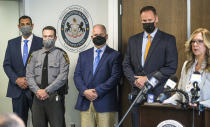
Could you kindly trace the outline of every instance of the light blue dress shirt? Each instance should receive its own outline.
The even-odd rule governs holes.
[[[145,54],[146,46],[148,42],[148,33],[146,32],[144,32],[143,37],[142,50],[142,55],[141,60],[142,58],[142,64],[141,62],[143,68],[144,65],[145,59]],[[151,35],[151,43],[152,45],[152,41],[158,29],[157,27],[150,35]]]
[[[103,54],[105,50],[107,45],[106,44],[101,48],[100,49],[102,50],[100,54],[100,59],[101,59]],[[95,59],[97,55],[97,51],[96,53],[97,48],[95,46],[94,48],[94,54],[93,65],[95,63]]]

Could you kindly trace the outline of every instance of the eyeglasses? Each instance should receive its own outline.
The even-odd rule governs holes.
[[[196,40],[191,40],[190,43],[193,44],[196,42],[198,44],[203,43],[203,40],[198,40],[200,39]]]

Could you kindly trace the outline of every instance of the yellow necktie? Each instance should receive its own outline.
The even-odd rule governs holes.
[[[146,46],[145,55],[145,62],[146,60],[149,49],[151,45],[151,35],[148,35],[148,42]]]

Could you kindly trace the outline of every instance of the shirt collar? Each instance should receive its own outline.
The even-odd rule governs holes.
[[[203,72],[205,68],[207,63],[206,60],[204,60],[201,65],[201,67],[199,71],[201,74]],[[196,58],[195,61],[192,67],[193,67],[193,71],[195,71],[195,68],[198,62]]]
[[[28,41],[32,42],[33,36],[33,34],[32,34],[26,39],[22,36],[22,43],[24,40],[30,40]]]
[[[157,32],[158,28],[154,28],[156,29],[150,34],[152,39],[153,37],[154,39],[154,37]],[[144,31],[144,33],[143,37],[146,38],[147,38],[148,34],[148,33]]]
[[[55,46],[53,47],[48,51],[51,52],[53,51],[57,48]],[[44,54],[47,50],[43,47],[41,53]]]
[[[107,45],[105,44],[104,46],[100,48],[102,51],[103,53],[105,50]],[[97,49],[94,45],[94,53]]]

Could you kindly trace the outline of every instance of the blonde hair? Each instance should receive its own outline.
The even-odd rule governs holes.
[[[187,59],[188,63],[186,65],[186,73],[193,64],[195,60],[195,56],[192,51],[192,47],[191,42],[196,35],[200,33],[201,33],[203,38],[203,42],[206,48],[206,52],[205,57],[207,59],[205,59],[207,63],[205,68],[204,71],[209,72],[210,72],[210,33],[207,29],[203,28],[199,28],[197,29],[191,34],[190,38],[185,44],[185,50],[187,55]]]

